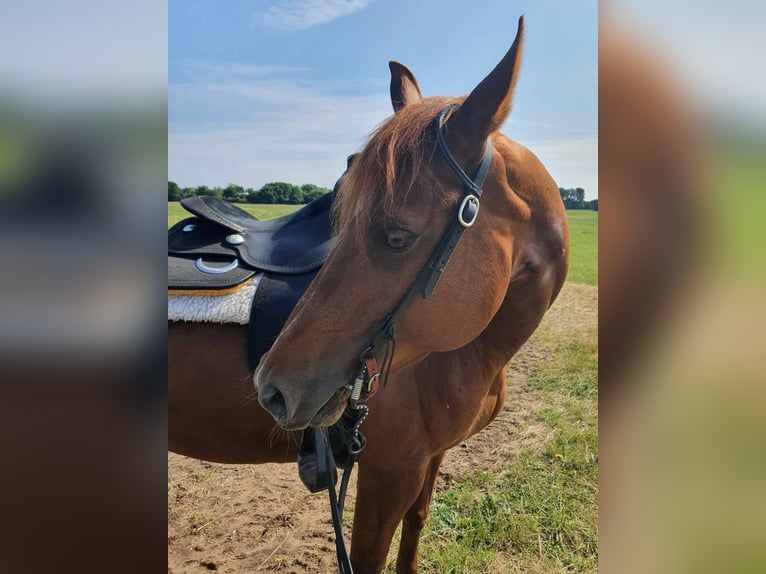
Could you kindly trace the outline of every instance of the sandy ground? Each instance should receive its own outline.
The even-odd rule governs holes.
[[[326,492],[312,495],[304,488],[297,475],[297,464],[223,465],[192,459],[168,453],[168,572],[173,574],[211,572],[234,573],[270,572],[291,573],[337,573],[333,538]],[[448,452],[441,467],[436,489],[443,490],[450,483],[478,470],[500,470],[510,462],[523,447],[535,447],[545,442],[546,427],[535,423],[535,413],[545,406],[524,383],[531,364],[544,359],[540,348],[529,342],[512,361],[509,373],[510,386],[503,411],[489,427],[464,443]],[[545,319],[556,330],[576,329],[580,324],[597,322],[597,287],[567,284]],[[349,510],[353,510],[356,486],[353,476],[346,505]],[[389,558],[394,559],[398,542],[395,538]],[[351,520],[347,519],[345,533],[349,541]]]

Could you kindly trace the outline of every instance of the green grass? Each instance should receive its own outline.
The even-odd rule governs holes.
[[[596,286],[598,282],[598,212],[587,210],[569,210],[567,213],[570,231],[570,262],[567,280],[576,283],[583,283]]]
[[[516,572],[595,572],[597,564],[597,523],[596,519],[597,473],[589,471],[594,465],[588,461],[595,456],[587,449],[588,443],[596,443],[596,433],[593,429],[585,439],[578,439],[573,443],[562,438],[555,440],[568,446],[584,443],[584,462],[570,462],[574,456],[571,451],[567,459],[562,460],[549,453],[542,457],[526,451],[501,475],[482,471],[467,480],[456,484],[434,500],[424,535],[425,539],[419,560],[420,571],[425,573]]]
[[[435,497],[423,534],[419,559],[420,571],[424,573],[522,572],[543,573],[588,573],[597,571],[598,424],[597,341],[596,325],[566,329],[552,329],[553,320],[542,325],[531,341],[543,349],[547,360],[532,367],[525,385],[531,387],[545,406],[536,413],[536,421],[544,425],[542,443],[535,448],[526,448],[500,472],[478,471]]]
[[[255,216],[259,219],[270,219],[291,213],[301,207],[301,205],[291,205],[277,204],[273,205],[257,204],[235,204],[240,208]],[[179,221],[192,216],[177,202],[168,202],[168,227],[170,227]]]
[[[766,280],[766,259],[763,248],[763,221],[766,214],[766,144],[761,142],[757,144],[731,146],[720,151],[714,165],[712,184],[708,194],[707,219],[704,223],[709,235],[709,261],[721,276],[726,276],[738,280]]]

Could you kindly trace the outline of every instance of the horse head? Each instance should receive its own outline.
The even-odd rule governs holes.
[[[360,356],[377,331],[402,301],[443,238],[465,194],[462,182],[443,154],[438,153],[437,133],[439,129],[456,163],[465,173],[473,175],[509,113],[521,56],[523,23],[521,19],[515,40],[501,62],[466,98],[423,97],[413,73],[402,64],[391,62],[391,99],[395,114],[379,127],[352,163],[335,199],[336,241],[324,265],[299,302],[270,350],[262,359],[253,379],[261,405],[286,429],[331,425],[339,418],[350,396],[349,384],[359,370]],[[478,217],[471,229],[466,229],[431,297],[415,297],[396,323],[395,350],[389,371],[394,379],[397,372],[431,353],[459,349],[477,338],[496,314],[506,296],[514,265],[514,237],[508,222],[525,210],[525,204],[513,201],[507,160],[495,145],[491,155]],[[443,111],[444,123],[434,124]]]

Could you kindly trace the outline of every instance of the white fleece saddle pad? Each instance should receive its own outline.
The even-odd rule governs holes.
[[[218,295],[198,294],[168,294],[168,321],[197,322],[230,323],[243,325],[249,323],[253,299],[264,273],[258,273],[239,288],[235,290]]]

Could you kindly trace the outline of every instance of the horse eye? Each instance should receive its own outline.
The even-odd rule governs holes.
[[[403,251],[410,247],[417,237],[417,235],[409,231],[402,229],[393,229],[395,230],[388,231],[384,241],[386,247],[393,251]]]

